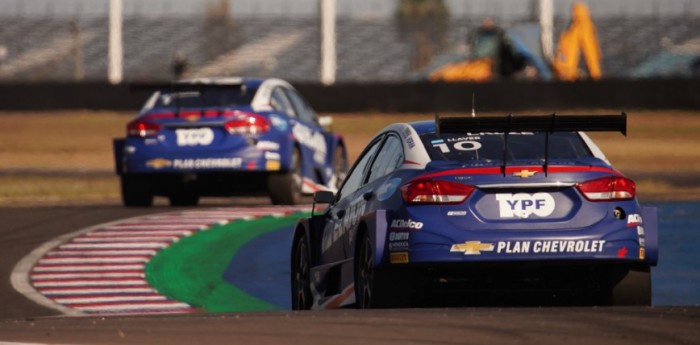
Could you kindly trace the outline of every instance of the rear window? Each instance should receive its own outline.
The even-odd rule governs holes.
[[[443,161],[502,161],[504,154],[504,133],[442,134],[438,137],[434,132],[420,136],[432,160]],[[521,132],[519,133],[509,133],[508,138],[508,145],[506,159],[510,161],[521,160],[543,160],[545,156],[545,132]],[[591,157],[592,155],[586,144],[576,132],[557,132],[549,134],[549,146],[548,159],[573,159]]]
[[[255,93],[255,90],[240,88],[227,88],[223,89],[206,89],[194,91],[185,91],[170,93],[161,91],[155,100],[153,107],[170,107],[189,108],[212,107],[242,106],[250,104]]]

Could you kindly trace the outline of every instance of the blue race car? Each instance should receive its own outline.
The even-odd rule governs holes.
[[[278,79],[219,78],[186,80],[164,85],[134,86],[156,91],[148,100],[138,116],[127,125],[127,137],[114,140],[114,153],[117,172],[121,180],[122,199],[125,206],[151,206],[156,195],[168,197],[171,205],[196,205],[201,196],[224,196],[268,193],[273,204],[297,204],[302,195],[321,190],[336,190],[345,177],[347,169],[346,149],[342,137],[325,130],[322,124],[328,124],[331,118],[318,116],[294,88],[286,82]]]
[[[625,113],[618,115],[527,115],[499,117],[436,117],[435,121],[392,124],[376,135],[359,157],[337,194],[330,192],[315,193],[314,202],[330,204],[324,212],[299,221],[295,229],[291,259],[291,288],[293,309],[356,307],[360,308],[418,306],[441,304],[484,305],[514,303],[544,305],[648,305],[651,301],[651,266],[656,265],[658,254],[657,214],[655,208],[641,207],[637,200],[635,183],[613,168],[601,151],[583,131],[617,131],[627,134]]]

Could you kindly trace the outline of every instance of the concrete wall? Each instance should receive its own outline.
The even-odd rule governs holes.
[[[347,112],[368,111],[401,112],[469,112],[472,107],[472,94],[474,94],[476,111],[518,111],[539,110],[545,112],[553,112],[558,110],[603,108],[616,110],[635,109],[700,109],[700,79],[668,79],[664,80],[607,80],[596,82],[561,83],[555,82],[501,82],[480,84],[410,83],[339,84],[328,87],[317,84],[294,84],[318,112]],[[104,83],[20,83],[16,84],[0,84],[0,110],[46,110],[59,109],[138,110],[148,97],[148,93],[130,93],[128,85],[111,85]]]

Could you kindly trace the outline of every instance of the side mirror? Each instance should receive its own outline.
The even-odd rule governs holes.
[[[319,191],[314,194],[313,200],[312,211],[312,216],[314,215],[315,207],[317,203],[325,204],[329,204],[333,202],[335,198],[335,197],[334,193],[329,191]]]
[[[319,124],[324,130],[328,132],[332,132],[333,126],[333,118],[330,116],[319,116],[318,121]]]

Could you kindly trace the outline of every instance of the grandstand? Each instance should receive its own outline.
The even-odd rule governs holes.
[[[320,42],[319,22],[317,17],[250,17],[246,18],[195,16],[161,17],[131,15],[123,21],[124,63],[124,80],[129,81],[161,81],[173,78],[172,65],[175,54],[179,52],[187,58],[189,76],[246,75],[265,77],[273,76],[300,82],[319,81]],[[108,29],[106,16],[89,16],[74,18],[63,16],[9,16],[0,13],[0,81],[67,81],[82,80],[101,81],[107,79],[107,45]],[[410,56],[416,52],[410,41],[402,39],[396,24],[392,18],[339,17],[337,23],[337,82],[394,82],[415,80],[424,77],[425,71],[412,69]],[[603,71],[606,78],[629,77],[633,69],[654,55],[700,36],[700,17],[690,14],[671,16],[624,16],[595,19],[603,55]],[[443,56],[465,54],[465,41],[482,20],[481,16],[452,16],[443,42],[433,54],[434,62]],[[555,38],[567,26],[568,18],[559,15],[555,20]],[[528,17],[503,19],[498,22],[505,27],[532,20]]]

